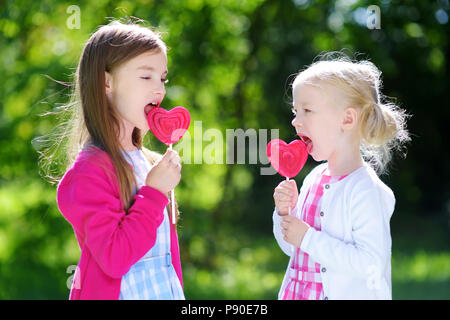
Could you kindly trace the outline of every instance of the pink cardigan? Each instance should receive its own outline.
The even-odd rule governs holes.
[[[159,191],[146,185],[142,186],[134,197],[135,201],[126,214],[123,207],[117,178],[109,154],[95,147],[91,147],[92,153],[85,150],[81,151],[73,165],[64,175],[57,188],[57,203],[60,211],[73,227],[81,252],[81,256],[74,277],[69,299],[118,299],[120,294],[121,278],[129,271],[130,267],[143,257],[154,245],[156,240],[156,232],[163,220],[163,211],[168,202],[167,197]],[[172,263],[182,286],[183,285],[177,232],[175,227],[172,223],[170,233]],[[109,175],[104,168],[111,170],[113,175]]]

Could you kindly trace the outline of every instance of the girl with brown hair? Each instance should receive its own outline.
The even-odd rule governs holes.
[[[143,137],[149,129],[146,116],[151,109],[159,106],[164,97],[167,72],[166,46],[158,33],[137,24],[125,24],[115,21],[98,29],[86,43],[77,68],[73,99],[69,105],[71,116],[65,129],[64,137],[67,141],[64,151],[67,156],[66,171],[57,187],[57,202],[60,211],[73,227],[81,250],[81,256],[74,277],[69,299],[184,299],[178,241],[176,225],[170,223],[169,217],[170,205],[167,194],[179,183],[181,176],[181,160],[176,151],[169,150],[162,156],[145,148],[142,143]]]

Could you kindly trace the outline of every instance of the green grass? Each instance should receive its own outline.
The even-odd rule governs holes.
[[[194,266],[183,266],[186,297],[190,299],[276,299],[288,261],[287,256],[267,247],[243,248],[236,257],[222,257],[222,266],[216,271],[198,269]],[[393,299],[450,299],[450,252],[428,253],[420,251],[409,254],[394,254],[392,258],[392,283]]]
[[[393,299],[450,299],[450,252],[426,252],[421,250],[408,255],[398,253],[393,255],[392,262],[392,273]]]

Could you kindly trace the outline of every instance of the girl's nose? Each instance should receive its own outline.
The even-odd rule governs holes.
[[[291,121],[292,126],[296,127],[300,127],[301,125],[301,124],[297,116]]]
[[[153,93],[154,94],[159,94],[163,96],[164,96],[166,92],[165,88],[164,83],[162,83],[156,88],[154,88]]]

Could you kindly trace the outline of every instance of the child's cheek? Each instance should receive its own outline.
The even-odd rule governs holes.
[[[326,160],[321,158],[323,157],[321,157],[317,154],[315,150],[310,154],[315,161],[319,162],[324,160]]]
[[[311,155],[315,161],[319,162],[322,161],[327,160],[327,156],[326,155],[323,151],[323,146],[319,143],[314,143],[314,146]]]

